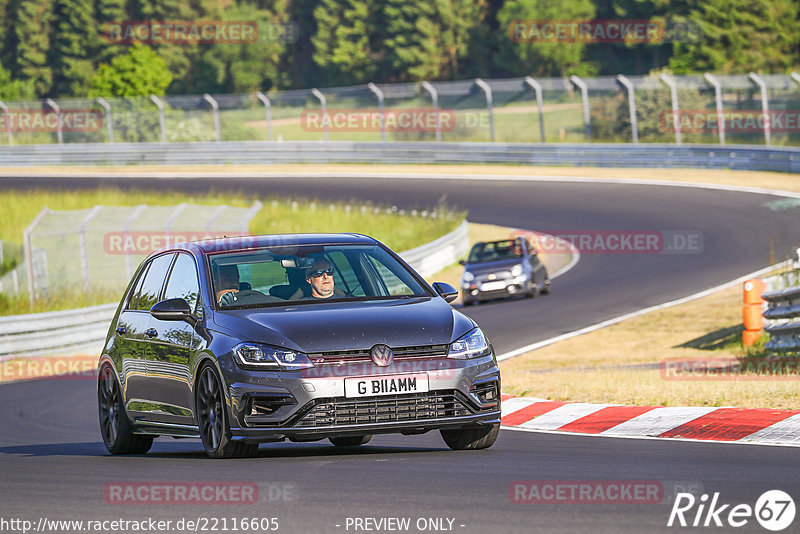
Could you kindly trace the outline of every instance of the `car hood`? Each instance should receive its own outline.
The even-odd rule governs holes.
[[[395,347],[450,343],[474,327],[474,322],[453,309],[441,298],[422,297],[408,299],[306,304],[258,309],[217,312],[214,317],[215,324],[227,334],[243,341],[259,342],[309,353],[325,351],[368,349],[380,343]]]
[[[514,266],[522,263],[524,259],[522,258],[518,258],[514,259],[500,260],[489,262],[468,264],[465,266],[466,270],[474,274],[495,272],[503,270],[509,270]]]

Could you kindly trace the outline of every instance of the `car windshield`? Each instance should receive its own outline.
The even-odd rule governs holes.
[[[383,247],[376,245],[338,245],[284,246],[243,252],[217,253],[209,257],[215,301],[218,309],[248,308],[331,301],[404,298],[432,296],[411,272]]]
[[[495,242],[477,243],[471,250],[468,259],[468,263],[479,263],[518,258],[523,256],[522,248],[518,242],[514,240],[504,240]]]

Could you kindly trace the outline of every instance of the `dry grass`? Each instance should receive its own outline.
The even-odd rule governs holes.
[[[771,172],[699,169],[606,168],[586,167],[560,167],[493,165],[434,165],[428,164],[408,165],[360,164],[292,164],[252,165],[186,165],[162,166],[156,165],[81,167],[50,167],[46,166],[24,167],[3,167],[0,176],[24,176],[29,174],[48,173],[65,176],[90,173],[106,173],[112,168],[114,176],[122,178],[149,173],[190,172],[198,175],[228,173],[256,173],[327,172],[350,173],[428,173],[457,174],[490,174],[516,176],[547,176],[650,179],[663,181],[692,182],[766,188],[800,192],[800,183],[793,174]]]
[[[666,379],[659,365],[667,359],[715,360],[744,357],[746,353],[741,344],[741,329],[742,288],[738,285],[687,303],[656,311],[501,362],[504,392],[556,400],[618,404],[673,406],[735,406],[757,408],[797,408],[800,403],[800,376],[789,379],[750,375],[724,379],[705,378],[690,380]]]

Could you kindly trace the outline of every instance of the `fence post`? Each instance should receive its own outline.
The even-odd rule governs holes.
[[[158,107],[159,113],[159,121],[160,127],[161,143],[166,143],[166,132],[165,115],[164,106],[161,100],[155,95],[151,95],[150,98],[153,103]]]
[[[203,99],[211,105],[212,109],[214,126],[215,132],[215,137],[217,143],[221,142],[220,122],[219,117],[219,109],[217,101],[207,93],[203,95]]]
[[[221,215],[222,213],[228,209],[228,205],[218,205],[214,210],[209,217],[206,222],[204,230],[210,234],[212,230],[213,225],[216,221]]]
[[[268,140],[273,141],[272,121],[271,108],[271,103],[268,97],[262,92],[258,91],[256,94],[257,98],[265,105],[265,111],[267,124],[268,134]]]
[[[493,143],[495,140],[495,135],[492,106],[493,102],[493,97],[491,88],[488,83],[487,83],[480,78],[475,79],[475,83],[478,87],[482,89],[485,95],[486,102],[489,119],[490,139]]]
[[[682,144],[679,109],[679,103],[677,89],[677,85],[674,79],[662,72],[659,76],[660,80],[670,89],[674,128],[675,142],[677,146]]]
[[[241,229],[244,234],[249,234],[249,223],[252,218],[262,209],[263,203],[259,200],[255,200],[252,205],[243,216]]]
[[[31,235],[34,229],[46,214],[51,211],[44,206],[34,219],[23,232],[24,254],[24,260],[26,264],[27,275],[28,279],[27,281],[29,297],[29,304],[32,309],[36,297],[35,294],[34,268],[33,249],[31,241]]]
[[[369,82],[367,86],[370,91],[375,94],[377,99],[380,117],[381,138],[382,142],[386,142],[385,112],[384,109],[384,98],[385,96],[382,90],[380,90],[373,82]]]
[[[132,212],[125,221],[123,228],[124,234],[129,235],[132,224],[136,221],[143,211],[147,208],[147,204],[139,204],[134,208]],[[129,279],[133,274],[133,268],[131,262],[131,251],[127,248],[125,248],[125,258],[126,270]]]
[[[44,102],[49,106],[56,112],[57,120],[57,139],[59,144],[63,144],[63,139],[61,115],[60,107],[58,105],[53,99],[48,98]]]
[[[115,141],[114,137],[112,113],[110,105],[103,97],[98,97],[97,102],[104,108],[105,114],[105,119],[107,123],[107,128],[109,143],[114,143]]]
[[[721,85],[717,79],[711,73],[704,73],[703,78],[714,88],[715,96],[718,128],[720,145],[725,145],[725,127],[721,89]]]
[[[747,77],[759,87],[761,96],[762,112],[764,116],[763,121],[763,130],[766,146],[771,145],[771,122],[769,112],[768,97],[766,84],[760,76],[754,72],[750,72]]]
[[[577,76],[573,75],[568,78],[572,83],[580,89],[582,98],[582,102],[585,130],[585,134],[587,142],[591,140],[590,127],[590,114],[588,96],[588,87],[584,81]]]
[[[632,131],[632,140],[634,144],[638,144],[638,124],[636,114],[635,92],[633,84],[628,78],[621,74],[620,74],[615,78],[626,88],[628,99],[630,120]]]
[[[329,124],[330,120],[327,113],[327,99],[318,89],[314,88],[311,91],[314,96],[320,101],[322,112],[323,118],[324,136],[324,140],[327,141],[329,140]]]
[[[543,112],[543,108],[542,87],[536,80],[529,76],[524,78],[524,83],[533,88],[535,92],[539,117],[539,122],[541,142],[545,143],[545,133]]]
[[[102,210],[103,206],[101,205],[95,205],[89,212],[80,224],[78,228],[81,258],[81,264],[84,281],[84,289],[88,292],[91,286],[89,267],[88,245],[86,235],[86,227],[91,220]]]
[[[432,103],[434,109],[435,121],[435,137],[437,142],[441,142],[442,138],[440,120],[439,116],[438,97],[438,92],[433,85],[426,81],[421,82],[421,87],[427,91],[431,97]]]
[[[9,145],[13,145],[13,140],[12,136],[11,123],[10,125],[11,119],[9,109],[6,104],[2,101],[0,101],[0,109],[5,115],[5,127],[8,137]]]

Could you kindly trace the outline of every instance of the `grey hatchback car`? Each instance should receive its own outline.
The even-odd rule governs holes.
[[[429,285],[395,253],[373,238],[356,234],[300,234],[223,239],[183,244],[151,254],[136,271],[118,307],[100,359],[97,390],[101,433],[107,449],[114,454],[147,453],[155,437],[199,438],[210,458],[253,455],[260,442],[330,440],[334,446],[357,446],[382,433],[420,434],[437,429],[451,449],[480,449],[493,445],[500,427],[500,375],[493,348],[476,323],[449,306],[458,291],[444,282]]]
[[[476,243],[472,248],[466,261],[461,262],[465,267],[461,282],[462,303],[466,306],[486,300],[520,295],[528,297],[549,293],[551,282],[546,268],[540,260],[536,251],[525,237],[517,237],[510,239]]]

